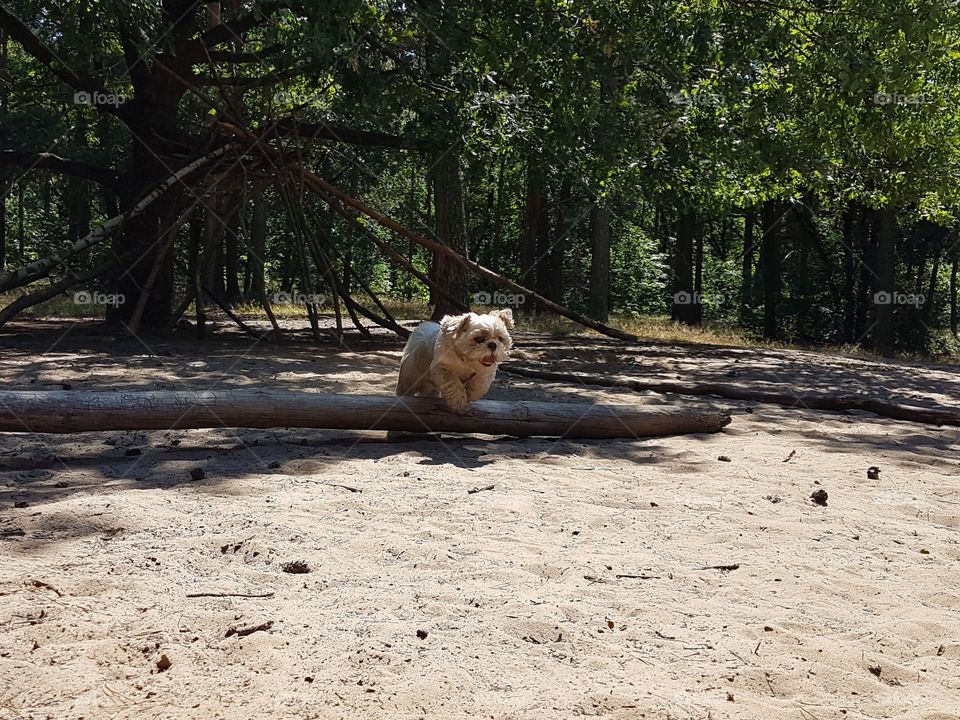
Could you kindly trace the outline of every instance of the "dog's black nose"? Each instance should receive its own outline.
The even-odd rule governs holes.
[[[493,341],[487,343],[487,347],[491,350],[496,350],[497,348],[497,343]]]

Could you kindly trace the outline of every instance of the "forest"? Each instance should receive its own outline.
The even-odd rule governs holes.
[[[0,22],[0,326],[24,312],[64,297],[123,333],[162,332],[189,314],[202,334],[208,312],[260,311],[273,322],[277,305],[301,303],[318,340],[321,314],[334,315],[336,335],[376,325],[398,330],[391,301],[431,303],[434,316],[473,305],[511,305],[519,313],[558,313],[620,338],[629,318],[663,316],[683,325],[736,327],[757,338],[804,344],[857,346],[879,354],[957,354],[960,221],[960,5],[939,0],[732,0],[575,2],[571,0],[393,1],[1,0]]]

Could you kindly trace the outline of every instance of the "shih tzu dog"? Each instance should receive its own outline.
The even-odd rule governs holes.
[[[396,396],[409,396],[442,397],[450,409],[461,412],[468,404],[483,397],[487,392],[495,376],[498,364],[505,360],[512,345],[512,339],[508,331],[514,327],[512,310],[505,309],[483,314],[470,313],[454,316],[446,316],[438,323],[427,321],[418,326],[407,342],[402,356]]]

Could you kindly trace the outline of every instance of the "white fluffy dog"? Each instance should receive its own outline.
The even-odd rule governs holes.
[[[508,330],[513,329],[513,315],[509,308],[482,315],[471,313],[455,316],[446,316],[438,323],[427,321],[418,326],[408,340],[403,353],[396,392],[397,396],[411,396],[442,397],[450,408],[460,413],[470,403],[486,395],[495,376],[498,364],[505,360],[513,342]]]

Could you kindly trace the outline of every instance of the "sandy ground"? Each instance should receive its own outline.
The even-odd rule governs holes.
[[[227,430],[1,436],[0,450],[0,718],[566,718],[947,719],[960,715],[960,432],[854,414],[815,412],[733,402],[549,384],[501,374],[490,397],[733,409],[735,421],[720,435],[613,441],[526,440],[446,436],[387,443],[383,433]],[[390,394],[401,345],[385,339],[345,349],[266,344],[233,335],[208,343],[118,341],[70,322],[43,322],[28,340],[15,325],[0,335],[0,387],[73,389],[255,387]],[[944,368],[876,363],[807,353],[650,345],[626,351],[611,342],[519,336],[533,366],[646,377],[676,377],[798,389],[859,391],[921,403],[953,403],[960,394],[960,376]],[[817,488],[830,493],[827,508],[808,500]],[[305,562],[309,573],[290,573],[284,565]]]

